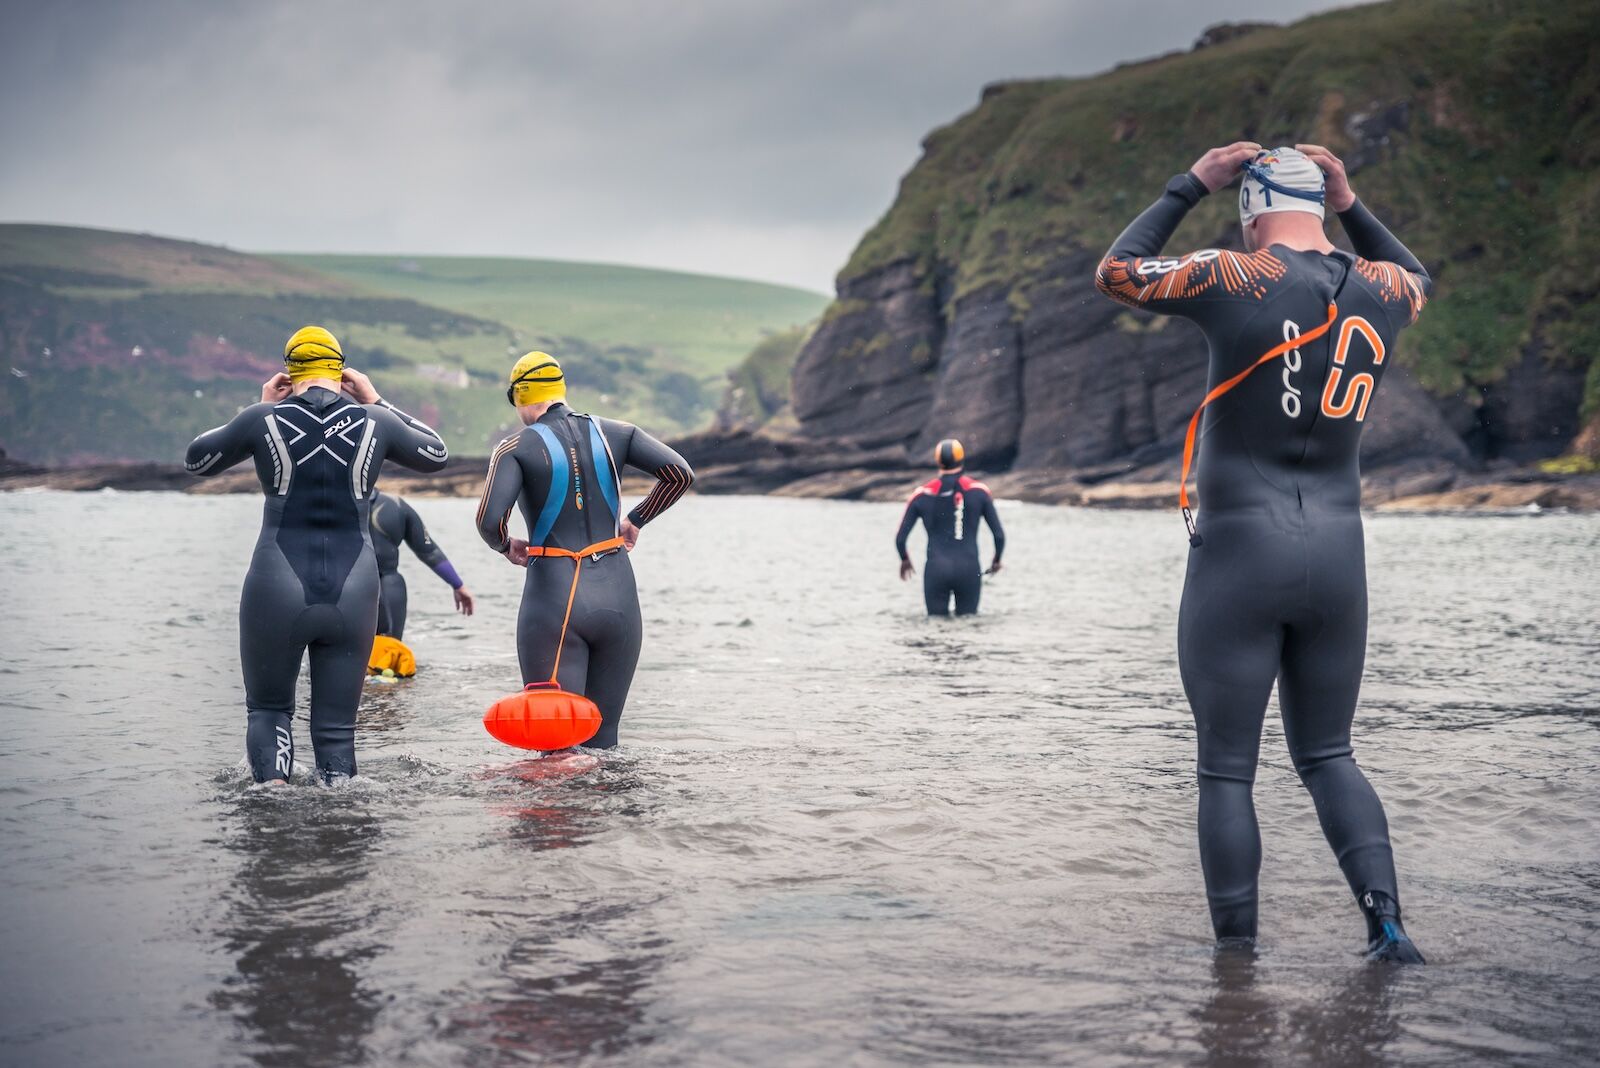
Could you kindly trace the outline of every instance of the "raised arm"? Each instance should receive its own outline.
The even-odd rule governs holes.
[[[619,466],[630,466],[652,475],[657,481],[648,494],[628,513],[627,518],[635,527],[641,528],[664,512],[680,499],[693,484],[695,476],[688,462],[677,452],[636,426],[611,420],[598,420],[608,441],[612,442],[613,457]]]
[[[1096,270],[1096,287],[1105,295],[1126,304],[1160,314],[1181,314],[1201,300],[1230,294],[1261,271],[1248,255],[1213,248],[1177,257],[1163,257],[1159,255],[1190,210],[1210,192],[1231,182],[1244,162],[1254,157],[1261,147],[1253,142],[1241,142],[1209,150],[1190,170],[1169,180],[1163,193],[1117,237]]]
[[[431,428],[380,398],[368,406],[369,414],[378,422],[385,446],[384,459],[393,461],[418,472],[431,473],[442,469],[448,459],[448,451],[441,437]]]
[[[1420,260],[1371,213],[1353,192],[1342,160],[1324,146],[1306,144],[1295,146],[1325,172],[1327,204],[1336,211],[1356,253],[1365,263],[1358,268],[1378,285],[1390,309],[1400,311],[1404,317],[1403,325],[1414,323],[1431,292],[1431,278]]]
[[[263,402],[246,408],[227,423],[206,431],[194,439],[188,447],[185,459],[185,469],[194,476],[207,477],[219,474],[254,454],[255,440],[265,414],[271,410],[272,404]]]

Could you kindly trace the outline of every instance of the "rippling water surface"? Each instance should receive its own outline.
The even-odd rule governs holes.
[[[891,543],[897,505],[693,497],[646,531],[635,559],[648,634],[617,752],[527,761],[483,733],[482,708],[518,684],[513,637],[520,573],[480,547],[468,500],[413,501],[480,599],[477,617],[452,617],[448,590],[408,556],[416,679],[368,688],[357,742],[363,776],[344,789],[253,790],[242,762],[244,717],[235,639],[238,592],[259,519],[258,498],[33,493],[0,496],[0,800],[0,1039],[7,1064],[877,1064],[1592,1063],[1600,1032],[1600,517],[1372,518],[1368,525],[1373,625],[1356,751],[1389,809],[1410,930],[1432,962],[1423,970],[1366,965],[1358,955],[1363,928],[1270,718],[1256,794],[1265,843],[1262,950],[1254,961],[1213,959],[1194,834],[1193,735],[1173,658],[1185,539],[1175,516],[1001,505],[1013,548],[976,621],[925,621],[917,588],[897,582]]]

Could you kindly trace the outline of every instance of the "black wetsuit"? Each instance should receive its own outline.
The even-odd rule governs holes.
[[[1178,632],[1180,669],[1198,730],[1199,838],[1213,924],[1218,938],[1255,937],[1261,843],[1251,796],[1265,707],[1276,680],[1290,754],[1353,892],[1378,891],[1399,900],[1384,808],[1353,759],[1350,735],[1365,655],[1367,610],[1358,449],[1364,418],[1399,331],[1416,320],[1431,283],[1421,263],[1358,202],[1339,216],[1359,256],[1300,251],[1277,245],[1249,254],[1212,250],[1162,259],[1159,252],[1205,189],[1192,174],[1184,174],[1117,239],[1098,270],[1101,291],[1136,308],[1188,318],[1200,327],[1210,347],[1208,390],[1239,374],[1270,348],[1327,322],[1330,302],[1337,302],[1337,318],[1328,333],[1263,366],[1205,409],[1198,462],[1200,544],[1190,550]]]
[[[994,543],[994,562],[1000,562],[1006,539],[990,492],[985,484],[958,472],[943,474],[918,488],[908,502],[896,538],[896,548],[902,561],[909,562],[907,539],[920,518],[928,535],[928,551],[923,576],[926,610],[929,615],[949,616],[953,596],[956,616],[977,613],[983,584],[977,535],[977,521],[981,517],[989,526]]]
[[[463,582],[439,546],[433,542],[419,516],[406,500],[382,493],[374,493],[370,509],[370,528],[380,579],[380,594],[377,633],[402,639],[407,615],[407,586],[399,570],[400,546],[405,543],[422,562],[428,566],[454,589],[461,589]]]
[[[247,754],[256,781],[289,777],[293,762],[292,714],[301,661],[309,648],[311,685],[310,732],[318,771],[325,781],[355,774],[354,726],[376,624],[379,580],[367,523],[371,488],[385,459],[419,471],[437,471],[447,459],[444,442],[429,428],[384,402],[363,405],[318,386],[296,398],[250,406],[227,424],[201,434],[188,448],[185,467],[195,475],[212,476],[251,458],[266,497],[262,527],[240,599],[240,645],[248,715]]]
[[[672,505],[694,482],[688,462],[671,449],[631,424],[578,414],[558,402],[535,423],[503,441],[493,453],[477,520],[480,535],[489,546],[502,554],[510,546],[509,513],[519,502],[532,545],[577,551],[616,538],[620,520],[619,471],[628,465],[654,475],[658,483],[627,516],[640,529]],[[599,748],[616,746],[620,720],[641,649],[642,623],[634,577],[627,552],[617,549],[584,558],[564,646],[560,627],[572,584],[574,561],[563,557],[530,558],[518,620],[517,644],[523,684],[548,680],[559,645],[561,653],[558,681],[563,689],[589,697],[602,712],[602,728],[586,745]]]

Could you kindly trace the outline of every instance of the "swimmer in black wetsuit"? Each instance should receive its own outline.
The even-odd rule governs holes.
[[[565,403],[564,377],[557,362],[542,351],[525,355],[513,368],[507,395],[526,428],[502,441],[493,453],[477,517],[479,533],[490,547],[527,571],[518,622],[517,641],[523,684],[548,680],[560,648],[558,681],[563,689],[589,697],[601,711],[603,725],[586,746],[613,748],[641,648],[642,620],[629,557],[643,528],[685,494],[695,478],[687,462],[673,450],[631,424],[575,413]],[[620,508],[620,470],[629,465],[658,479],[650,493],[625,516]],[[528,542],[509,536],[509,511],[519,504],[530,535]],[[579,561],[541,554],[546,547],[584,553]],[[570,595],[574,599],[563,645],[562,617]],[[583,568],[574,596],[572,586],[574,565]]]
[[[240,644],[248,713],[247,756],[256,782],[287,782],[293,769],[294,749],[291,720],[302,657],[310,650],[310,730],[317,770],[324,782],[355,775],[354,726],[376,625],[379,580],[367,523],[372,486],[385,459],[422,472],[442,469],[448,454],[438,434],[381,399],[366,376],[344,366],[337,339],[319,327],[306,327],[291,337],[285,351],[286,370],[264,384],[260,403],[247,408],[227,424],[201,434],[188,448],[185,467],[196,476],[213,476],[251,458],[266,498],[261,530],[240,599]]]
[[[994,543],[994,555],[987,574],[993,575],[1001,571],[1005,537],[991,493],[983,483],[964,475],[964,450],[959,440],[945,439],[934,450],[941,475],[918,488],[908,502],[896,538],[902,582],[916,572],[907,552],[907,538],[920,519],[929,537],[924,579],[925,606],[929,616],[949,616],[953,596],[956,616],[977,613],[982,587],[982,573],[977,535],[977,521],[980,516],[989,526]]]
[[[457,610],[469,617],[474,611],[474,599],[441,549],[431,538],[417,513],[404,499],[379,492],[373,494],[369,523],[380,579],[380,594],[377,634],[402,639],[407,615],[407,586],[399,570],[400,544],[407,544],[416,556],[452,587]]]
[[[1260,840],[1251,797],[1265,706],[1277,682],[1286,738],[1297,771],[1313,799],[1324,832],[1368,922],[1369,954],[1376,959],[1422,962],[1401,926],[1396,875],[1383,806],[1353,759],[1350,732],[1365,658],[1367,607],[1358,451],[1364,420],[1399,333],[1419,315],[1432,283],[1419,261],[1353,196],[1340,160],[1318,145],[1262,152],[1259,145],[1243,142],[1208,152],[1122,233],[1098,268],[1101,291],[1136,308],[1188,318],[1199,326],[1209,345],[1210,367],[1199,458],[1199,518],[1189,557],[1179,622],[1179,666],[1198,729],[1199,838],[1214,931],[1222,942],[1256,937]],[[1162,248],[1199,199],[1232,181],[1244,167],[1240,209],[1248,253],[1207,250],[1179,257],[1161,257]],[[1323,233],[1323,197],[1338,213],[1357,256],[1336,251]]]

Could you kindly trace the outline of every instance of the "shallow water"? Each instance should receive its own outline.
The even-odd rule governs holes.
[[[1173,659],[1185,540],[1174,516],[1001,505],[1013,548],[976,621],[921,619],[919,589],[897,583],[891,541],[898,505],[692,497],[647,531],[635,556],[648,636],[618,752],[529,762],[491,741],[478,722],[484,706],[518,684],[512,636],[521,575],[475,541],[470,500],[413,501],[481,601],[474,619],[452,617],[447,589],[407,556],[417,678],[368,688],[357,744],[363,776],[343,789],[253,790],[241,762],[244,719],[236,647],[237,596],[261,509],[254,497],[29,493],[0,496],[0,591],[6,606],[0,648],[0,1049],[12,1064],[1204,1064],[1590,1064],[1600,1040],[1600,517],[1376,517],[1368,522],[1372,634],[1356,751],[1389,809],[1410,930],[1432,963],[1422,970],[1367,965],[1359,956],[1362,926],[1270,717],[1256,797],[1265,839],[1262,948],[1256,961],[1213,959],[1194,836],[1193,738]]]

